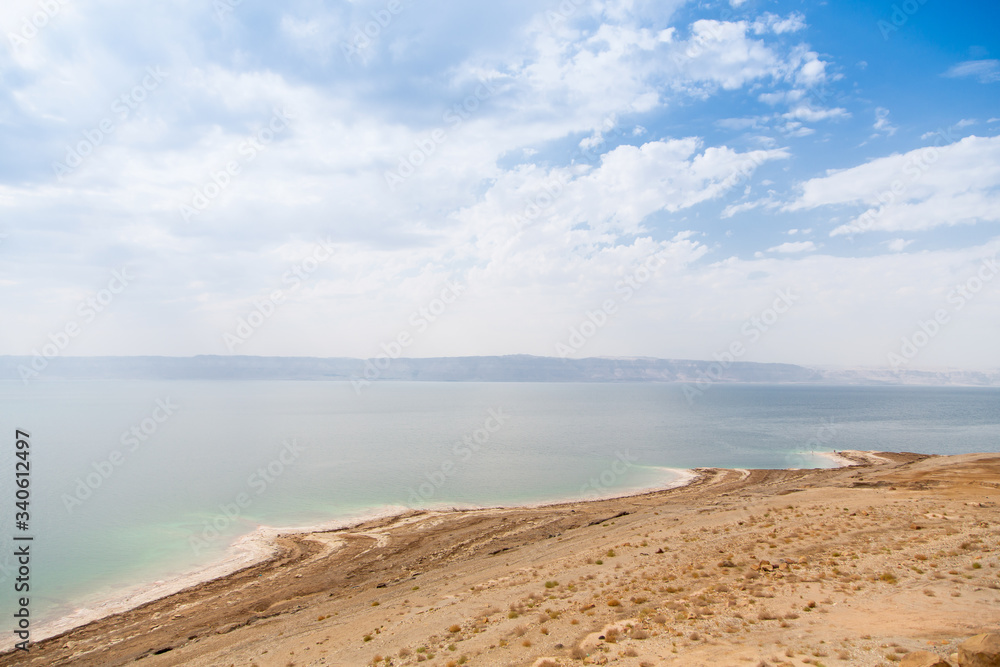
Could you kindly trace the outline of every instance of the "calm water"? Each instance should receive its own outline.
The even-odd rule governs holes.
[[[817,467],[829,464],[810,452],[840,449],[874,449],[947,454],[997,450],[1000,443],[1000,389],[752,386],[713,386],[691,405],[675,384],[376,383],[357,396],[348,382],[115,381],[81,382],[39,381],[26,388],[18,382],[0,383],[2,443],[0,538],[8,546],[12,535],[14,430],[19,427],[32,433],[32,610],[37,622],[55,617],[128,586],[174,576],[222,556],[235,538],[263,526],[298,526],[371,513],[393,506],[490,505],[573,498],[658,486],[675,479],[677,467]],[[12,586],[10,548],[0,548],[0,612],[9,619]]]

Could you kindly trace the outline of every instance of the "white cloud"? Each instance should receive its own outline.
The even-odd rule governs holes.
[[[890,251],[895,252],[901,252],[915,241],[898,238],[890,241],[886,242],[886,245]]]
[[[464,210],[461,217],[481,229],[501,226],[509,231],[512,219],[521,218],[520,226],[529,228],[544,227],[555,233],[589,243],[609,235],[644,233],[641,222],[657,210],[676,212],[717,197],[739,186],[763,163],[790,157],[785,150],[760,150],[741,153],[724,146],[704,148],[697,137],[645,143],[641,146],[620,146],[603,156],[599,165],[545,170],[527,165],[499,174],[480,202]]]
[[[725,207],[720,216],[723,219],[729,218],[741,213],[758,208],[763,207],[768,209],[772,209],[780,206],[780,203],[770,197],[760,199],[737,204],[731,204]]]
[[[475,7],[475,20],[450,15],[457,6],[401,15],[354,61],[341,60],[340,42],[370,18],[371,3],[340,3],[326,15],[312,4],[246,14],[244,5],[218,24],[208,3],[173,3],[131,14],[114,4],[115,29],[128,37],[118,53],[98,15],[71,5],[19,56],[0,55],[0,74],[10,90],[4,119],[12,140],[39,127],[45,141],[18,143],[5,154],[9,177],[0,182],[2,319],[19,325],[0,328],[0,352],[28,353],[73,312],[82,295],[101,285],[109,265],[132,263],[142,275],[93,334],[74,343],[73,354],[224,354],[221,335],[253,308],[253,298],[284,286],[281,278],[317,238],[332,237],[339,254],[313,274],[239,352],[250,354],[375,355],[449,279],[468,285],[468,292],[406,352],[415,356],[519,353],[552,354],[557,341],[651,253],[663,253],[670,261],[588,346],[585,353],[707,358],[740,337],[741,323],[773,302],[775,290],[793,286],[803,294],[792,313],[746,356],[750,360],[820,363],[883,363],[885,346],[911,330],[913,318],[998,243],[963,250],[897,253],[892,243],[873,246],[886,254],[859,258],[824,256],[808,238],[818,211],[797,216],[754,215],[754,228],[708,237],[709,213],[770,212],[781,206],[793,154],[777,140],[815,132],[808,124],[848,117],[854,106],[815,101],[814,88],[836,82],[835,61],[800,43],[802,15],[673,25],[669,17],[680,1],[579,3],[567,19],[550,23],[538,8],[517,3]],[[959,214],[961,197],[985,197],[975,211],[1000,210],[986,182],[998,183],[994,155],[966,149],[950,163],[946,146],[933,168],[907,185],[905,225]],[[66,144],[107,114],[111,101],[134,85],[146,59],[162,63],[171,76],[78,170],[61,182],[19,169],[34,154],[60,158]],[[295,110],[294,123],[254,159],[193,222],[184,225],[176,208],[231,160],[246,137],[264,126],[275,105]],[[877,206],[877,194],[908,165],[901,161],[879,181],[879,169],[803,186],[800,208]],[[984,293],[967,333],[957,323],[940,342],[942,359],[979,365],[998,357],[993,341],[969,345],[1000,327],[1000,305]],[[397,190],[389,192],[383,175],[442,128],[446,137]],[[799,231],[752,262],[725,256],[761,232],[778,239],[792,225]],[[457,124],[442,115],[477,91],[483,76],[495,89]],[[714,122],[718,129],[753,132],[728,144],[692,136]],[[672,108],[689,105],[705,109],[694,126],[676,123]],[[0,10],[15,15],[36,9],[37,0],[13,0]],[[578,143],[595,151],[587,156],[567,147]],[[821,151],[799,165],[828,159]],[[758,101],[774,108],[755,116]],[[836,224],[850,219],[839,207]]]
[[[796,121],[789,121],[780,129],[790,137],[803,137],[811,135],[815,133],[815,130],[806,126]]]
[[[935,227],[1000,221],[1000,137],[985,138],[972,136],[942,147],[928,147],[876,159],[861,165],[809,180],[801,185],[802,193],[798,199],[785,205],[784,210],[791,211],[835,205],[862,205],[866,210],[830,234],[837,235],[877,230],[894,231],[931,229]]]
[[[792,90],[763,93],[758,96],[758,100],[771,106],[785,102],[792,103],[800,101],[806,95],[806,91],[799,89],[792,89]]]
[[[974,60],[961,62],[953,66],[946,71],[944,76],[952,78],[962,78],[971,77],[975,78],[982,83],[994,83],[1000,81],[1000,60],[992,59]]]
[[[742,130],[761,127],[761,118],[757,117],[751,117],[747,118],[727,118],[718,120],[714,123],[720,127],[732,130]]]
[[[894,135],[898,128],[889,122],[889,110],[883,107],[877,107],[875,111],[876,120],[872,127],[878,132],[884,133],[890,136]]]
[[[808,252],[813,252],[818,248],[813,241],[804,241],[802,242],[786,242],[768,249],[768,252],[775,252],[785,254],[790,254]]]
[[[770,31],[776,34],[781,34],[800,31],[806,27],[805,19],[804,15],[798,12],[793,12],[786,18],[767,12],[753,22],[753,30],[755,34],[763,34]]]
[[[794,74],[794,81],[801,86],[811,87],[819,85],[827,80],[826,69],[826,62],[819,59],[818,54],[809,50],[804,46],[800,46],[794,49],[790,60],[799,67]]]
[[[848,118],[852,115],[843,108],[837,108],[821,109],[814,108],[807,104],[803,104],[782,115],[783,118],[809,122],[815,122],[823,120]]]

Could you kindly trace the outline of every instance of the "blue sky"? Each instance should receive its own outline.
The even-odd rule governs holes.
[[[711,358],[742,344],[739,359],[824,365],[992,368],[1000,367],[1000,285],[993,262],[1000,247],[1000,5],[986,2],[848,2],[571,0],[547,3],[414,2],[405,0],[264,3],[251,0],[179,1],[148,6],[116,1],[7,1],[0,11],[6,48],[0,51],[0,319],[0,354],[221,354],[375,356],[403,337],[406,356],[527,353],[543,355]],[[782,293],[792,303],[773,310]]]

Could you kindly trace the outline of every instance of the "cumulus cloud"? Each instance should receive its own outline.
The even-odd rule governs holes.
[[[683,1],[566,3],[554,14],[526,1],[481,5],[447,2],[434,12],[404,11],[359,44],[374,5],[364,2],[248,7],[245,3],[218,17],[210,4],[178,3],[139,10],[108,0],[96,0],[89,12],[67,3],[41,35],[1,59],[4,152],[0,156],[0,317],[19,326],[0,328],[0,352],[27,353],[74,314],[78,302],[106,282],[111,269],[129,265],[136,282],[71,350],[72,354],[225,354],[222,338],[261,296],[285,289],[283,306],[238,352],[250,354],[373,355],[449,280],[468,289],[408,354],[553,353],[555,342],[587,311],[615,294],[615,285],[654,253],[668,260],[585,353],[707,357],[739,336],[740,323],[772,301],[774,289],[803,286],[801,310],[751,353],[761,360],[858,362],[857,350],[877,348],[923,301],[887,299],[905,287],[927,298],[986,250],[902,254],[899,242],[876,245],[886,256],[856,258],[822,255],[805,234],[826,214],[839,226],[871,209],[881,211],[871,226],[903,229],[986,220],[997,207],[994,139],[975,138],[940,148],[936,163],[906,182],[907,159],[927,158],[923,152],[893,156],[808,180],[790,197],[792,166],[814,168],[827,153],[791,162],[812,147],[813,126],[847,134],[856,105],[849,95],[825,96],[840,77],[835,56],[821,55],[803,40],[807,16],[754,12],[754,3],[730,0],[747,20],[724,20],[701,7],[679,14]],[[115,125],[71,172],[58,179],[51,168],[113,114]],[[118,118],[111,106],[141,83],[148,65],[168,72],[162,84]],[[322,240],[334,254],[294,289],[283,278]],[[38,3],[16,0],[0,7],[0,21],[12,30]],[[755,229],[716,230],[718,219],[756,210]],[[791,239],[751,260],[756,232]],[[907,190],[885,206],[877,196],[901,177]],[[877,331],[851,338],[872,313],[885,318]],[[178,211],[198,195],[207,203],[187,220]],[[955,75],[984,79],[991,67],[979,65]],[[289,115],[287,127],[269,128],[276,110]],[[389,188],[386,175],[406,173]]]
[[[825,176],[809,180],[801,185],[801,196],[782,207],[787,211],[791,211],[839,205],[862,206],[863,211],[831,232],[833,236],[876,231],[928,230],[937,227],[1000,221],[1000,137],[971,137],[940,147],[931,146],[874,160],[852,168],[832,172]]]
[[[793,12],[787,17],[783,18],[777,15],[768,12],[755,20],[752,27],[755,34],[763,34],[769,31],[777,34],[781,34],[800,31],[806,28],[805,16],[798,12]]]

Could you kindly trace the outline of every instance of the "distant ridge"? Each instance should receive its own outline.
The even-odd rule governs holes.
[[[228,380],[354,380],[536,382],[608,382],[753,383],[962,386],[1000,386],[1000,371],[855,369],[820,369],[790,364],[659,359],[646,357],[566,359],[525,355],[459,357],[374,359],[299,357],[212,356],[178,357],[146,356],[122,357],[54,357],[39,372],[39,377],[70,379],[205,379]],[[20,380],[23,369],[39,368],[39,358],[17,356],[0,356],[0,378]]]

